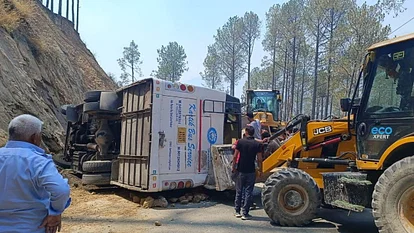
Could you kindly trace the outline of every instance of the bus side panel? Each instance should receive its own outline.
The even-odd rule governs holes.
[[[147,190],[148,189],[150,149],[151,147],[151,135],[152,93],[152,81],[147,81],[123,90],[123,97],[122,124],[121,135],[123,136],[121,140],[121,150],[118,158],[119,164],[118,182],[122,187],[131,188],[127,186],[135,187],[139,189]]]
[[[197,119],[198,115],[196,111],[198,107],[195,99],[191,99],[172,96],[162,96],[161,111],[161,117],[160,126],[162,137],[164,137],[163,144],[159,146],[158,154],[159,168],[159,174],[177,174],[179,173],[194,174],[198,166],[197,161],[198,154],[197,149],[198,136]]]

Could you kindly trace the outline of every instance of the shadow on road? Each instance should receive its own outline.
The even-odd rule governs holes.
[[[254,196],[254,203],[256,203],[256,208],[250,211],[252,218],[249,222],[253,222],[245,226],[242,232],[249,229],[255,232],[266,229],[268,230],[273,228],[276,232],[329,232],[352,233],[377,233],[378,231],[376,227],[370,210],[367,210],[362,213],[356,213],[338,209],[320,209],[319,214],[319,218],[315,219],[313,223],[305,227],[282,227],[271,223],[262,206],[260,194],[256,192]],[[179,197],[188,193],[204,193],[208,195],[209,199],[200,203],[191,203],[183,205],[178,203],[170,205],[166,208],[153,208],[154,211],[161,213],[166,212],[163,217],[174,216],[168,221],[168,225],[173,225],[188,224],[188,228],[206,227],[211,225],[227,227],[238,227],[238,222],[221,220],[212,222],[207,218],[199,221],[191,222],[187,222],[185,217],[180,217],[185,213],[181,212],[174,212],[174,210],[180,211],[184,211],[188,214],[194,212],[196,215],[199,208],[205,208],[206,213],[215,211],[209,207],[219,205],[227,211],[232,212],[234,207],[234,203],[235,191],[226,191],[220,192],[202,189],[195,189],[191,190],[181,190],[157,193],[150,196],[155,198],[162,196],[168,199],[172,197]],[[131,192],[124,189],[116,189],[114,190],[96,190],[96,195],[114,194],[131,201]],[[114,220],[106,219],[93,219],[84,218],[75,220],[88,222],[115,221],[118,223],[138,223],[142,224],[146,221],[141,220],[119,219]],[[148,196],[149,194],[132,192],[142,196]],[[145,225],[150,226],[152,223],[150,219]],[[69,219],[66,221],[72,221],[75,219]]]

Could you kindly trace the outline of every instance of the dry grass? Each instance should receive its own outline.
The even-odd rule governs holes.
[[[6,31],[11,32],[17,29],[23,20],[31,15],[33,11],[34,3],[30,0],[0,0],[0,27],[4,28]]]
[[[41,54],[46,54],[49,50],[47,45],[44,40],[37,36],[32,36],[34,37],[28,38],[28,40],[30,49],[31,49],[34,56],[38,56]]]
[[[33,0],[11,0],[11,1],[15,8],[23,18],[25,18],[30,17],[33,12],[34,5]]]
[[[4,130],[0,129],[0,147],[3,147],[6,143],[8,139],[8,135],[7,134]]]

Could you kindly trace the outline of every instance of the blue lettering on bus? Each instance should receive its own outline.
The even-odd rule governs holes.
[[[197,109],[196,104],[189,104],[188,112],[189,116],[188,115],[187,134],[187,157],[186,166],[188,167],[192,167],[193,157],[194,151],[196,148],[195,144],[193,143],[194,137],[195,134],[196,136],[196,131],[195,116]]]
[[[180,164],[181,160],[180,162],[181,158],[181,148],[179,145],[177,148],[177,171],[180,171]]]
[[[168,169],[171,170],[172,158],[172,141],[170,141],[169,144],[169,156],[168,165]]]
[[[170,114],[169,114],[170,116],[169,123],[171,129],[173,126],[173,109],[174,103],[173,105],[173,100],[170,100]]]
[[[182,124],[182,102],[180,99],[176,104],[176,120],[178,124]]]

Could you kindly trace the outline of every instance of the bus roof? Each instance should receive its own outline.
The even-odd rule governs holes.
[[[148,77],[141,77],[133,83],[130,84],[119,88],[117,91],[117,92],[121,92],[126,89],[128,89],[134,86],[138,85],[142,83],[149,82],[158,82],[162,84],[162,85],[169,84],[174,84],[174,82],[172,82],[164,80],[159,79],[151,76],[146,76]],[[224,91],[212,89],[206,87],[189,84],[184,83],[177,81],[179,82],[175,82],[177,84],[183,84],[187,86],[192,86],[197,89],[199,90],[203,90],[204,92],[212,94],[217,93],[222,93],[226,94]]]
[[[394,44],[401,42],[403,42],[409,40],[414,39],[414,33],[410,33],[412,34],[409,34],[397,37],[383,41],[377,43],[372,45],[372,46],[368,48],[368,52],[369,51],[382,47],[389,45]]]

